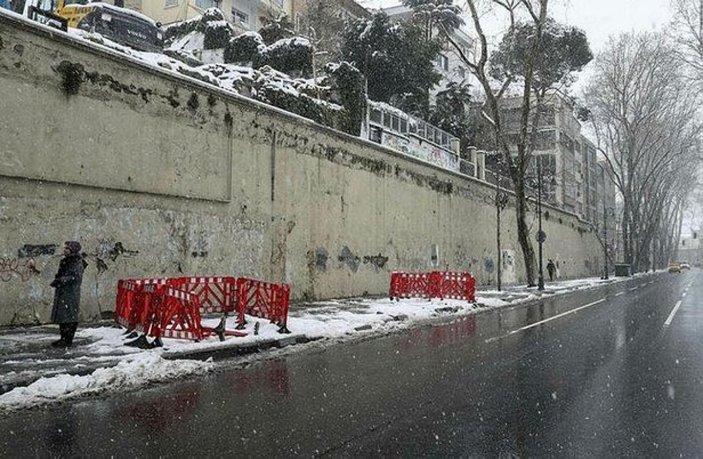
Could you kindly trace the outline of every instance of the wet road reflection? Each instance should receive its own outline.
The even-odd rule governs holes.
[[[0,428],[9,433],[0,444],[2,455],[138,456],[229,455],[265,456],[488,455],[696,455],[703,447],[703,351],[699,334],[703,329],[703,316],[695,306],[703,294],[700,287],[691,287],[670,327],[662,326],[687,285],[702,275],[697,270],[681,276],[668,276],[632,280],[625,284],[545,300],[531,307],[514,307],[463,318],[445,325],[426,327],[363,342],[335,346],[205,376],[200,379],[46,410],[17,413],[0,420]]]

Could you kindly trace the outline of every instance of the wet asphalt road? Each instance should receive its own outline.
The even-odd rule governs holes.
[[[128,394],[12,414],[0,420],[0,457],[54,456],[131,457],[247,456],[498,456],[701,456],[703,447],[703,271],[695,270],[679,274],[662,274],[546,300],[532,307],[514,307],[480,314],[447,325],[427,327],[359,343],[334,346],[318,352],[294,354],[285,358]]]

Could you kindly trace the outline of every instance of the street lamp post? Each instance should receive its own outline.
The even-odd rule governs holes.
[[[538,290],[543,291],[544,289],[543,249],[543,244],[546,240],[546,234],[543,230],[542,223],[542,198],[543,188],[542,165],[542,161],[535,158],[537,161],[537,205],[538,227],[538,232],[536,236],[536,239],[538,243]],[[534,183],[534,178],[530,176],[530,183]],[[553,176],[550,183],[555,184]]]
[[[603,209],[604,235],[603,248],[604,246],[604,274],[603,279],[609,279],[608,275],[607,244],[608,239],[607,238],[607,215],[606,198],[604,193]]]
[[[538,249],[539,265],[538,288],[539,291],[544,291],[543,259],[543,243],[545,239],[543,230],[542,229],[542,178],[541,161],[538,161],[538,227],[539,225],[538,233]]]

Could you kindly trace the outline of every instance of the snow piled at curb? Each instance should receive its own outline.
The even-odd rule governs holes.
[[[75,398],[86,395],[92,395],[104,392],[108,390],[112,391],[137,388],[152,383],[173,380],[180,377],[208,372],[214,368],[212,361],[166,360],[156,353],[145,353],[136,356],[132,359],[122,361],[114,367],[97,369],[92,374],[84,376],[76,376],[64,374],[49,378],[42,378],[27,387],[18,387],[0,396],[0,412],[19,409],[32,406]]]

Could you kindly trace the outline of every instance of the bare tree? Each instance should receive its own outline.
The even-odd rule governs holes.
[[[596,137],[597,148],[605,157],[609,174],[621,196],[623,204],[622,221],[623,244],[625,261],[636,270],[646,269],[653,261],[653,246],[666,247],[666,255],[671,256],[671,235],[677,231],[684,203],[689,188],[681,185],[691,183],[690,172],[697,164],[702,126],[697,120],[697,93],[686,85],[680,59],[668,40],[660,34],[646,33],[638,35],[626,34],[610,41],[606,50],[596,59],[595,74],[585,92],[591,114],[590,120]]]
[[[504,12],[509,22],[509,33],[515,30],[519,14],[524,13],[534,29],[525,59],[522,80],[522,104],[516,157],[512,155],[501,111],[500,100],[511,85],[515,82],[514,77],[506,77],[499,87],[495,87],[495,81],[490,74],[489,59],[489,45],[483,21],[480,0],[467,0],[467,6],[477,39],[477,51],[475,56],[468,55],[453,38],[450,30],[441,23],[437,23],[445,37],[479,82],[485,97],[482,113],[491,126],[496,136],[496,145],[506,165],[513,183],[515,195],[518,240],[522,250],[528,285],[535,285],[536,270],[534,249],[529,236],[529,228],[527,222],[527,212],[528,208],[525,177],[533,149],[535,129],[531,129],[531,123],[535,121],[532,115],[534,73],[539,54],[543,31],[547,20],[548,0],[491,0],[487,2],[488,6]]]
[[[680,58],[686,62],[694,72],[694,76],[697,81],[703,74],[703,0],[671,0],[671,4],[673,11],[673,21],[669,30],[670,34],[678,45],[676,51]]]
[[[466,0],[465,7],[468,12],[468,21],[477,39],[475,52],[466,50],[455,38],[453,31],[463,21],[456,18],[458,9],[451,0],[402,0],[405,5],[411,7],[417,15],[425,20],[428,28],[436,29],[441,39],[446,40],[476,79],[484,97],[481,113],[495,135],[495,146],[506,167],[515,195],[517,234],[523,256],[527,283],[535,286],[536,269],[535,255],[527,222],[527,180],[526,173],[531,165],[544,98],[556,88],[568,86],[571,72],[578,71],[592,58],[585,35],[581,30],[560,25],[548,17],[548,0]],[[485,13],[493,13],[503,17],[508,27],[503,41],[490,53]],[[520,102],[518,122],[510,124],[503,113],[502,99],[510,88],[518,88]]]

